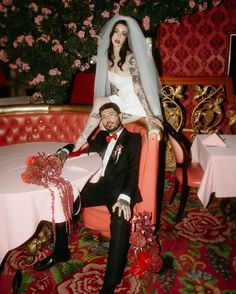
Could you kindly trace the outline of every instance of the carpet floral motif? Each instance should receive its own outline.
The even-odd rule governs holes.
[[[174,227],[178,230],[177,234],[186,238],[192,241],[199,241],[205,243],[217,243],[225,241],[226,237],[230,233],[230,229],[229,224],[223,222],[218,218],[214,216],[208,212],[191,212],[181,221]]]
[[[167,293],[198,294],[235,294],[236,264],[236,224],[229,221],[220,212],[218,199],[214,199],[207,209],[203,209],[197,197],[196,192],[191,191],[187,206],[181,221],[176,224],[175,219],[179,203],[178,196],[171,205],[168,204],[173,187],[173,174],[167,172],[165,182],[165,191],[161,224],[157,240],[160,245],[160,252],[163,262],[162,268],[157,272],[149,270],[142,275],[134,275],[131,270],[132,262],[136,259],[129,259],[123,276],[122,283],[115,289],[115,294],[163,294]],[[50,269],[43,272],[33,271],[32,264],[50,254],[53,245],[48,241],[37,253],[32,263],[26,263],[27,246],[23,246],[9,253],[0,276],[0,292],[4,294],[12,293],[12,282],[16,273],[21,272],[22,280],[17,294],[68,294],[90,293],[97,294],[101,288],[105,269],[107,254],[98,255],[91,249],[97,245],[99,241],[97,232],[84,228],[80,221],[70,236],[69,245],[71,252],[71,259],[64,263],[58,263]],[[143,247],[147,239],[136,238],[137,245]]]

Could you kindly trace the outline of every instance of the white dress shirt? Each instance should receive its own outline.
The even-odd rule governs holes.
[[[123,130],[123,128],[116,132],[117,136],[117,139],[111,139],[111,140],[108,144],[106,151],[103,158],[103,166],[101,176],[104,176],[107,165],[108,162],[114,148],[119,137]],[[130,205],[130,197],[128,195],[124,194],[120,194],[118,198],[118,200],[121,199],[127,201]]]

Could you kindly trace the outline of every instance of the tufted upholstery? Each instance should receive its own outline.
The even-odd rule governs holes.
[[[0,146],[11,144],[30,142],[50,141],[70,143],[74,143],[80,134],[85,125],[88,115],[88,109],[85,109],[80,106],[65,105],[63,106],[49,105],[5,106],[0,107]],[[152,212],[153,218],[152,220],[154,224],[156,220],[157,194],[158,160],[159,160],[159,143],[156,138],[155,133],[148,137],[146,127],[140,122],[128,124],[125,126],[129,131],[138,132],[142,135],[142,147],[139,174],[139,187],[144,201],[135,206],[135,211],[139,212],[144,211]],[[83,217],[85,226],[99,231],[104,235],[109,236],[109,214],[105,206],[86,208],[83,211]]]
[[[42,109],[36,106],[24,107],[21,111],[11,112],[11,107],[1,107],[2,110],[0,116],[0,146],[5,145],[29,142],[51,141],[60,142],[75,142],[82,130],[88,117],[87,111],[83,110],[77,110],[72,108],[68,110],[62,109],[62,112],[55,112],[53,108],[49,110],[49,108]],[[6,112],[3,112],[5,108]]]

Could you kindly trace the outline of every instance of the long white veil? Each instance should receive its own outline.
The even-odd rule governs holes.
[[[161,87],[159,77],[154,60],[152,55],[148,49],[146,41],[142,31],[137,21],[130,17],[120,15],[116,15],[110,20],[106,24],[101,31],[100,36],[101,38],[99,46],[98,44],[97,60],[94,93],[94,98],[103,97],[108,97],[111,93],[110,85],[108,79],[108,68],[107,51],[109,46],[110,38],[110,34],[115,23],[120,20],[124,20],[128,23],[129,33],[128,40],[129,46],[136,60],[140,74],[141,82],[149,104],[152,111],[155,116],[163,117],[162,116],[160,104],[159,94]]]

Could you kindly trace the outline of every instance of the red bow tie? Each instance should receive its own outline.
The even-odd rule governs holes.
[[[117,133],[112,133],[114,134],[108,135],[106,137],[106,141],[109,143],[112,139],[116,140],[117,138]]]

